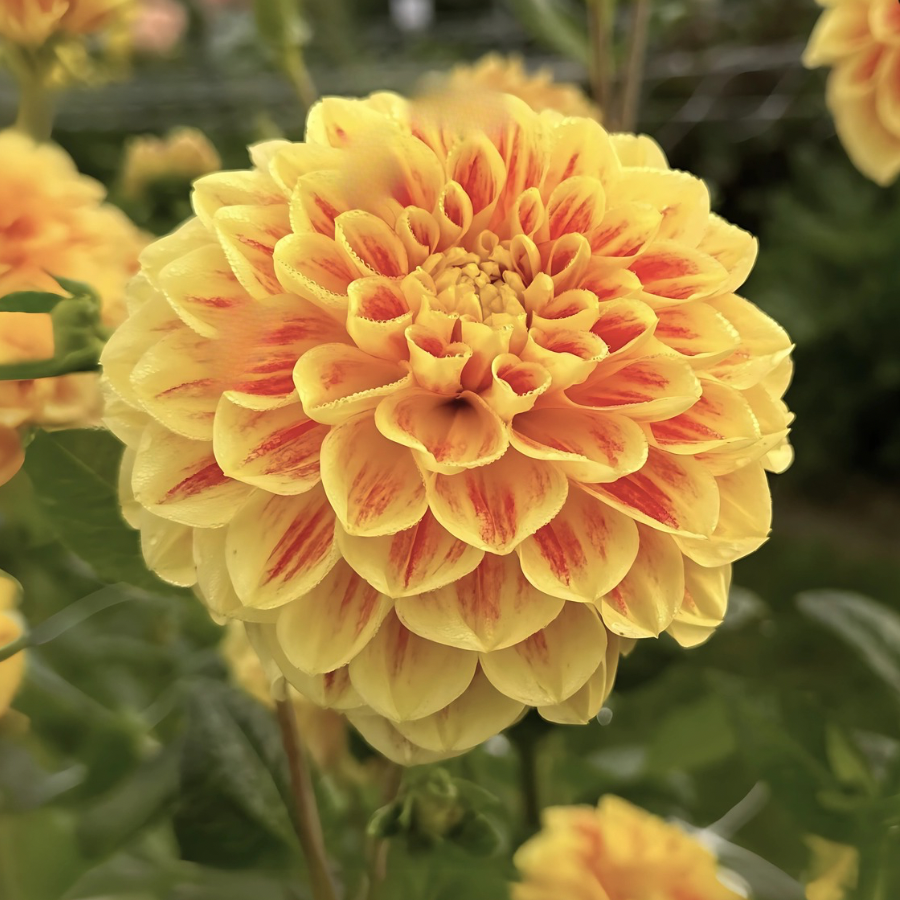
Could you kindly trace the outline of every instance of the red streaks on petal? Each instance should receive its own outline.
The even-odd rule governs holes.
[[[277,579],[287,581],[300,571],[309,568],[317,561],[324,557],[332,543],[334,534],[333,515],[329,509],[322,505],[310,518],[306,514],[295,519],[276,545],[270,557],[272,561],[263,578],[263,585],[268,584]]]
[[[163,502],[178,502],[194,496],[206,490],[228,483],[230,479],[224,474],[218,464],[214,460],[186,478],[167,491]]]
[[[662,489],[646,476],[639,472],[604,486],[606,491],[621,502],[643,513],[656,521],[675,529],[679,528],[679,521],[671,508],[671,499]]]

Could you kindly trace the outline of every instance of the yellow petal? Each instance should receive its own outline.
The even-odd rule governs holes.
[[[426,473],[426,488],[431,510],[435,517],[449,532],[472,546],[498,554],[509,553],[523,540],[551,520],[559,511],[565,501],[568,485],[566,477],[555,468],[524,456],[511,448],[501,459],[489,465],[452,475]]]
[[[522,642],[511,647],[482,654],[481,662],[484,672],[495,688],[512,699],[530,706],[556,705],[563,702],[584,686],[605,658],[607,643],[607,634],[596,611],[590,605],[567,602],[554,622]]]
[[[633,520],[583,491],[572,488],[569,492],[565,505],[554,519],[520,544],[517,551],[523,572],[530,582],[546,594],[572,601],[593,602],[611,590],[628,572],[638,552],[638,532]]]
[[[339,527],[336,535],[341,553],[350,565],[371,584],[387,595],[395,598],[409,596],[436,589],[452,582],[472,571],[482,559],[484,552],[457,539],[439,524],[429,511],[414,527],[390,536],[376,537],[359,537],[349,535]]]
[[[193,181],[192,205],[198,217],[209,230],[213,230],[216,213],[226,207],[265,207],[275,205],[286,206],[286,195],[264,171],[218,171],[201,177]]]
[[[471,231],[477,234],[488,225],[505,184],[506,172],[502,158],[490,139],[485,134],[475,134],[464,139],[453,148],[447,160],[447,170],[450,179],[461,186],[470,201],[472,212]]]
[[[444,760],[458,754],[456,751],[435,751],[427,750],[415,744],[402,735],[396,726],[385,717],[373,714],[366,709],[348,713],[348,719],[371,747],[396,764],[404,766],[424,765]]]
[[[550,373],[538,363],[523,363],[513,354],[502,354],[494,358],[491,365],[491,384],[481,396],[503,421],[509,421],[517,414],[531,409],[539,397],[550,388],[552,379]]]
[[[609,634],[605,658],[585,685],[560,704],[542,706],[537,709],[543,718],[554,723],[568,725],[580,725],[587,724],[598,715],[613,687],[620,657],[620,640],[615,634]]]
[[[286,290],[293,292],[325,309],[346,310],[348,302],[347,295],[348,287],[358,274],[348,256],[333,239],[321,234],[310,232],[291,234],[279,241],[274,253],[274,264],[280,281]]]
[[[446,342],[436,333],[422,325],[417,324],[409,327],[405,333],[410,369],[416,383],[425,390],[439,394],[452,395],[458,393],[462,388],[462,374],[473,353],[472,348],[461,342],[451,343]]]
[[[641,298],[655,308],[660,308],[705,298],[722,292],[729,278],[727,270],[711,256],[673,241],[657,241],[630,266],[630,270],[637,275],[643,286]]]
[[[197,582],[192,549],[192,528],[164,519],[142,509],[140,517],[140,531],[142,554],[148,567],[166,581],[172,584],[188,587]]]
[[[214,617],[221,621],[229,618],[240,617],[242,605],[233,587],[226,563],[226,546],[227,528],[203,529],[193,529],[192,538],[192,547],[197,579],[197,588],[203,603]]]
[[[614,134],[609,137],[623,166],[635,166],[645,168],[668,169],[668,163],[663,150],[654,139],[646,135],[620,134]]]
[[[234,509],[250,494],[251,488],[225,476],[215,459],[211,442],[194,441],[174,434],[152,422],[146,428],[135,459],[132,481],[134,496],[145,508],[164,518],[195,527],[220,527],[230,520]]]
[[[719,566],[733,562],[755,551],[767,540],[771,526],[772,504],[766,476],[762,463],[749,463],[736,472],[716,478],[720,500],[720,512],[716,528],[707,540],[679,536],[678,543],[685,555],[704,566]]]
[[[486,402],[473,393],[463,392],[457,397],[446,397],[415,388],[390,395],[380,402],[375,413],[375,422],[380,432],[392,442],[415,450],[423,467],[432,471],[448,473],[486,465],[502,456],[508,448],[507,428]]]
[[[325,169],[309,172],[295,179],[290,204],[290,217],[293,233],[314,232],[335,239],[335,219],[349,208],[345,190],[345,180],[340,172],[334,169]]]
[[[620,583],[605,595],[598,604],[604,623],[609,630],[625,638],[636,638],[656,637],[670,625],[682,603],[685,591],[685,580],[682,554],[671,537],[642,525],[638,525],[640,544],[637,556],[630,570]]]
[[[222,397],[216,411],[213,441],[216,458],[224,473],[230,477],[274,494],[286,495],[304,493],[320,481],[320,448],[329,428],[307,418],[299,402],[273,410],[252,410]]]
[[[647,248],[657,236],[663,220],[662,213],[648,204],[630,202],[618,205],[608,210],[602,221],[589,236],[591,248],[595,259],[607,266],[622,267],[630,266]]]
[[[326,344],[311,348],[299,358],[294,369],[294,381],[306,414],[312,419],[327,424],[339,424],[358,414],[375,408],[383,397],[394,393],[411,381],[410,376],[397,364],[370,356],[357,348],[339,344]]]
[[[360,276],[380,275],[389,278],[399,278],[409,273],[408,261],[403,244],[391,228],[379,217],[359,209],[355,209],[340,214],[335,221],[335,240],[354,264]]]
[[[731,564],[707,569],[688,558],[684,558],[685,592],[681,607],[667,631],[678,643],[685,647],[696,646],[708,639],[725,617],[732,572]]]
[[[605,211],[605,200],[606,194],[602,183],[599,179],[585,176],[575,176],[567,179],[556,186],[548,199],[546,211],[550,239],[555,240],[568,233],[589,234],[601,224]]]
[[[426,639],[465,650],[488,651],[509,646],[525,639],[553,621],[562,609],[562,601],[542,593],[526,580],[515,556],[499,557],[488,554],[472,573],[443,588],[420,595],[397,600],[396,613],[407,628]]]
[[[549,197],[558,184],[574,176],[587,176],[598,179],[605,184],[618,177],[621,170],[621,164],[608,134],[603,127],[596,122],[585,118],[572,118],[563,120],[550,130],[547,164],[541,188],[543,196]]]
[[[524,707],[497,691],[479,668],[469,686],[464,693],[445,708],[429,716],[416,720],[397,723],[396,730],[415,745],[427,751],[443,754],[459,754],[474,747],[513,724],[522,714]]]
[[[366,353],[380,358],[397,361],[406,357],[407,347],[405,332],[412,322],[413,317],[403,293],[393,281],[379,275],[354,280],[349,286],[349,306],[346,328],[355,344]]]
[[[237,511],[228,528],[227,547],[228,569],[238,596],[245,605],[265,610],[280,606],[307,593],[325,577],[339,557],[334,540],[335,521],[334,514],[321,487],[315,487],[300,496],[282,497],[258,491]]]
[[[638,300],[622,299],[615,299],[604,302],[599,308],[597,320],[590,330],[602,339],[609,349],[609,358],[620,358],[638,353],[653,335],[658,319],[653,310],[646,304]]]
[[[215,228],[229,263],[237,278],[251,296],[258,299],[282,293],[283,289],[276,275],[273,259],[276,244],[290,232],[287,207],[279,205],[262,207],[248,206],[237,206],[220,209],[215,216]]]
[[[606,482],[613,481],[642,467],[647,457],[647,439],[640,426],[624,416],[599,412],[591,409],[570,407],[542,407],[516,416],[511,423],[510,442],[519,452],[535,459],[551,461],[564,473],[575,480],[590,482]]]
[[[349,535],[368,536],[389,535],[412,527],[422,518],[427,508],[423,479],[410,454],[380,434],[372,416],[362,416],[331,429],[324,441],[321,450],[321,470],[323,487],[344,531]]]
[[[324,579],[309,592],[280,608],[276,626],[277,639],[290,663],[307,675],[323,675],[350,663],[374,636],[392,607],[392,601],[368,584],[343,561],[338,561]]]
[[[608,349],[602,339],[590,332],[555,330],[546,332],[534,327],[529,333],[526,346],[520,355],[523,361],[539,364],[551,375],[551,391],[564,390],[587,379],[598,363],[608,355]]]
[[[735,291],[745,282],[755,263],[758,253],[758,241],[751,234],[729,223],[714,213],[709,217],[707,229],[697,248],[718,261],[728,272],[729,276],[721,290],[725,292]]]
[[[803,57],[804,65],[811,68],[832,64],[866,46],[871,40],[866,5],[859,3],[843,3],[822,13],[814,28]]]
[[[690,459],[676,456],[651,448],[645,466],[639,471],[610,484],[582,485],[586,490],[638,521],[664,532],[693,537],[703,537],[712,534],[719,517],[719,492],[715,480],[700,463]]]
[[[653,336],[673,351],[687,358],[695,369],[706,368],[726,358],[736,350],[740,342],[739,334],[726,317],[717,312],[709,302],[695,302],[658,310],[658,322]]]
[[[477,666],[477,654],[430,642],[410,632],[395,615],[389,615],[373,638],[349,665],[352,685],[373,710],[395,722],[413,720],[435,713],[459,697],[471,683]]]

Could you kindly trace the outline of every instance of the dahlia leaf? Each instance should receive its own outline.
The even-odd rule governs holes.
[[[797,598],[797,604],[804,614],[827,628],[857,651],[863,662],[900,696],[900,614],[864,596],[847,592],[831,591],[812,591],[800,594]]]
[[[25,468],[31,478],[38,502],[52,522],[62,543],[91,566],[101,580],[112,583],[123,582],[156,593],[171,594],[177,591],[148,572],[142,556],[139,535],[128,528],[122,521],[116,483],[123,448],[110,433],[96,429],[85,429],[50,433],[39,431],[27,449]]]

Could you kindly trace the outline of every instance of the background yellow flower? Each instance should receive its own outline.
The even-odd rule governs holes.
[[[20,638],[23,633],[23,621],[15,610],[18,601],[19,587],[17,583],[0,570],[0,647],[7,645]],[[25,665],[25,654],[21,652],[0,663],[0,718],[8,711],[24,675]]]
[[[386,93],[359,101],[326,99],[310,112],[306,144],[275,142],[253,148],[253,171],[206,176],[195,184],[195,218],[143,253],[143,273],[130,292],[131,317],[110,340],[102,359],[114,396],[106,421],[128,445],[122,479],[127,515],[142,530],[150,564],[165,578],[197,588],[215,614],[245,620],[295,688],[322,705],[344,710],[370,743],[400,762],[442,758],[470,748],[515,721],[530,706],[555,723],[585,723],[597,714],[612,685],[623,640],[657,636],[666,629],[685,646],[704,641],[724,616],[732,562],[761,546],[769,531],[771,508],[765,472],[789,465],[788,412],[781,399],[790,377],[790,341],[780,327],[736,293],[756,259],[755,239],[711,214],[708,190],[699,179],[670,169],[650,139],[608,135],[596,121],[535,112],[511,95],[488,94],[477,112],[446,97],[413,104]]]
[[[834,117],[838,133],[852,161],[864,174],[883,185],[893,182],[900,171],[900,4],[893,0],[817,0],[825,8],[810,38],[804,57],[805,64],[810,67],[831,66],[827,89],[828,105]]]
[[[811,852],[810,879],[806,886],[806,900],[844,900],[857,884],[859,861],[859,853],[855,848],[833,842],[817,836],[810,836],[805,840]]]
[[[716,858],[695,839],[679,829],[617,797],[604,796],[597,807],[557,807],[544,811],[542,831],[520,848],[514,859],[522,881],[512,887],[512,900],[681,900],[740,900],[741,896],[720,882]]]
[[[26,46],[40,46],[56,33],[71,35],[85,35],[100,31],[113,23],[133,6],[133,0],[5,0],[0,6],[0,36],[14,43]]]
[[[79,174],[68,154],[52,144],[38,144],[16,131],[0,131],[0,210],[0,297],[19,290],[36,289],[58,293],[62,291],[52,274],[88,283],[102,297],[104,322],[112,327],[124,318],[124,283],[137,269],[137,255],[146,240],[121,211],[103,202],[105,192],[101,184]],[[15,430],[30,423],[56,427],[96,421],[100,408],[97,378],[88,373],[33,381],[0,382],[0,484],[9,479],[21,465],[22,453]],[[0,365],[54,356],[50,316],[0,312]]]

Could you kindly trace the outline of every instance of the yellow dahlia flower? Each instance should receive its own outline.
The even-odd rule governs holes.
[[[157,183],[167,180],[176,179],[188,182],[202,175],[218,170],[221,166],[221,160],[215,148],[204,134],[196,128],[174,128],[165,137],[144,136],[136,137],[127,143],[121,172],[121,187],[123,196],[130,198],[141,197]]]
[[[604,796],[597,807],[557,807],[544,811],[542,831],[519,849],[514,860],[523,880],[512,887],[512,900],[669,900],[741,900],[741,896],[719,882],[717,862],[714,856],[695,839],[681,830],[617,797]]]
[[[44,43],[54,34],[85,35],[101,31],[113,23],[133,4],[133,0],[4,0],[0,5],[0,36],[14,43],[26,46],[38,46]]]
[[[20,617],[15,611],[19,591],[17,583],[0,570],[0,647],[3,647],[19,639],[23,633],[23,623]],[[0,663],[0,718],[9,710],[13,698],[22,682],[25,668],[25,654],[21,652]]]
[[[340,714],[330,709],[324,709],[308,700],[292,688],[288,687],[289,696],[294,708],[301,738],[317,766],[322,769],[346,769],[353,763],[349,753],[346,722]],[[222,655],[236,684],[266,706],[273,708],[274,704],[269,679],[258,656],[247,638],[244,626],[238,622],[230,622],[226,630],[226,636],[222,643]]]
[[[402,762],[463,752],[516,720],[528,706],[555,722],[586,722],[597,713],[612,684],[622,638],[656,637],[666,629],[687,646],[705,639],[723,618],[732,562],[765,541],[771,514],[765,471],[788,465],[788,412],[780,399],[790,375],[790,342],[781,328],[735,293],[754,263],[756,241],[710,213],[708,191],[699,179],[669,169],[650,139],[608,135],[596,121],[533,111],[512,95],[494,97],[480,122],[458,109],[381,94],[362,100],[327,99],[310,111],[306,143],[273,142],[253,148],[253,170],[206,176],[194,185],[195,218],[146,250],[129,298],[131,316],[109,342],[102,361],[112,390],[107,423],[128,445],[122,483],[126,516],[142,532],[148,563],[165,578],[197,588],[214,614],[243,619],[295,687],[316,703],[344,710],[370,743]]]
[[[849,892],[856,888],[858,876],[859,854],[855,848],[832,842],[818,836],[810,836],[805,840],[812,853],[811,879],[806,886],[806,900],[845,900]]]
[[[101,295],[105,324],[114,325],[124,317],[124,283],[136,271],[138,253],[145,240],[120,210],[103,203],[104,190],[100,184],[79,174],[70,158],[58,147],[47,144],[39,145],[15,130],[0,132],[0,285],[0,297],[19,290],[35,289],[61,292],[51,273],[90,284]],[[54,427],[80,424],[97,418],[101,409],[96,377],[88,373],[33,381],[0,382],[0,485],[9,479],[21,465],[22,453],[17,430],[24,425],[39,424]],[[54,356],[50,316],[0,312],[0,365]]]
[[[543,67],[531,74],[527,73],[521,56],[505,56],[491,52],[473,64],[463,64],[455,66],[446,77],[441,79],[441,86],[464,95],[481,94],[487,91],[511,94],[521,99],[535,111],[554,110],[567,116],[583,116],[600,120],[600,113],[581,88],[573,84],[555,82],[549,68]]]
[[[895,0],[816,0],[825,8],[812,34],[803,61],[808,67],[831,66],[827,87],[827,103],[834,117],[838,134],[853,163],[864,174],[883,186],[894,181],[900,171],[900,4]]]

